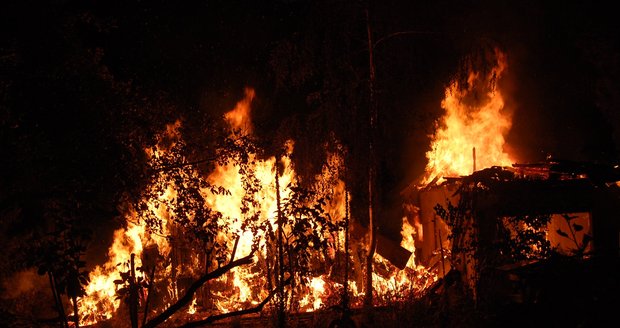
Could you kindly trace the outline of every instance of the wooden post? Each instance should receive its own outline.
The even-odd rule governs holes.
[[[130,259],[130,285],[129,305],[130,309],[130,319],[132,328],[138,328],[138,314],[137,310],[138,304],[138,289],[136,277],[135,272],[135,255],[136,254],[132,253]]]
[[[471,173],[476,172],[476,149],[474,146],[472,150],[473,154],[473,172]]]

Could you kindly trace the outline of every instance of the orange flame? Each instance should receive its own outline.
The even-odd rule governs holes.
[[[233,129],[239,129],[244,131],[248,134],[252,133],[253,128],[250,117],[251,108],[251,104],[255,96],[255,91],[250,88],[245,88],[245,98],[238,102],[235,108],[224,115],[225,119]]]
[[[446,111],[440,122],[439,127],[432,137],[431,149],[426,155],[428,160],[422,184],[428,184],[434,179],[441,179],[446,176],[459,176],[471,174],[475,166],[477,170],[497,165],[510,166],[513,162],[509,155],[504,152],[505,136],[510,129],[512,124],[510,115],[504,111],[504,100],[495,83],[507,67],[506,56],[496,49],[497,64],[486,77],[477,72],[470,72],[468,78],[466,87],[455,81],[446,90],[444,99],[441,104],[442,108]],[[470,99],[476,97],[479,101],[473,103]],[[483,95],[477,94],[482,87]]]

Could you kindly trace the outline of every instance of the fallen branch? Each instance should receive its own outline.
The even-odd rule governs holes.
[[[252,251],[249,255],[234,261],[232,261],[225,265],[214,270],[214,271],[207,273],[194,282],[187,290],[182,297],[177,300],[178,301],[169,307],[160,314],[146,323],[142,328],[152,328],[162,323],[175,313],[183,308],[191,302],[196,291],[208,281],[219,277],[236,267],[247,264],[251,264],[253,261],[254,252]]]
[[[221,320],[232,317],[261,312],[263,308],[277,292],[279,288],[274,288],[263,301],[253,308],[241,310],[215,315],[210,316],[202,320],[190,322],[180,326],[179,328],[187,328],[200,327],[212,323],[216,321]],[[290,276],[284,283],[284,285],[288,285],[291,279]]]

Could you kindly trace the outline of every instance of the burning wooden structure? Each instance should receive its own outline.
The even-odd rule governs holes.
[[[403,196],[420,208],[418,215],[424,238],[415,245],[420,263],[444,276],[452,270],[458,272],[476,300],[480,302],[491,301],[530,303],[540,302],[534,290],[545,288],[532,282],[532,277],[549,267],[546,263],[557,254],[583,261],[603,261],[611,272],[616,271],[620,247],[620,170],[618,166],[564,161],[550,161],[536,164],[515,164],[510,167],[493,167],[474,172],[470,175],[445,179],[443,183],[405,190]],[[515,253],[511,252],[509,244],[523,247]]]

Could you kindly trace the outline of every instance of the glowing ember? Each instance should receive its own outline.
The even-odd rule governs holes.
[[[505,142],[504,137],[511,127],[511,117],[503,111],[504,107],[504,100],[495,83],[500,77],[506,67],[506,58],[502,52],[496,50],[497,64],[486,77],[477,72],[470,72],[467,85],[463,86],[454,81],[446,90],[444,99],[441,104],[442,108],[446,111],[440,122],[440,125],[432,138],[431,150],[427,152],[427,159],[426,174],[422,183],[427,184],[436,178],[440,179],[445,176],[458,176],[471,174],[475,166],[477,170],[497,165],[508,166],[513,163],[512,159],[504,152],[503,147]],[[480,90],[484,90],[481,94],[477,94]],[[475,103],[470,99],[476,99]]]

